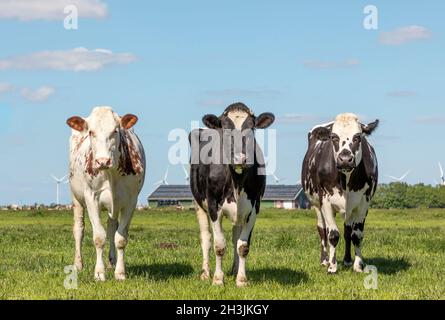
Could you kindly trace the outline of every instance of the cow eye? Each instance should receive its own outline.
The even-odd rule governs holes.
[[[230,121],[226,119],[223,119],[221,122],[222,127],[225,128],[229,128],[230,126]]]
[[[353,142],[355,143],[359,143],[361,140],[361,136],[359,135],[355,136],[354,135]]]
[[[94,137],[95,135],[95,133],[94,132],[90,130],[89,133],[90,137]]]
[[[337,135],[331,135],[331,137],[330,137],[333,142],[339,142],[340,139],[339,138]]]

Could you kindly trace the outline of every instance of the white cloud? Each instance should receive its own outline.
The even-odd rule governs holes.
[[[27,70],[38,69],[45,69],[63,71],[94,71],[99,70],[108,65],[119,64],[129,64],[137,59],[132,53],[114,53],[110,50],[102,49],[89,50],[85,48],[76,48],[71,50],[47,51],[38,52],[27,55],[18,56],[2,59],[0,59],[0,70],[15,69],[23,69]]]
[[[347,59],[349,60],[335,62],[337,61],[331,61],[311,60],[305,61],[304,64],[305,67],[313,69],[329,69],[348,68],[355,67],[359,65],[361,63],[356,59]]]
[[[20,87],[17,88],[12,85],[8,83],[0,83],[0,94],[12,93],[13,92],[18,91],[23,98],[29,101],[34,102],[42,102],[47,100],[50,96],[54,94],[56,90],[50,86],[43,86],[35,90],[25,87],[20,88]]]
[[[414,41],[425,40],[431,38],[432,34],[427,28],[420,26],[414,25],[410,25],[412,26],[401,27],[389,32],[382,32],[379,38],[379,42],[384,45],[399,45],[410,42]]]
[[[286,114],[277,117],[277,123],[282,124],[308,124],[311,126],[331,122],[335,120],[335,115],[328,116],[328,115],[307,114],[289,113],[291,114]],[[375,120],[376,118],[361,114],[355,114],[358,116],[360,123],[367,123]]]
[[[77,6],[79,17],[100,19],[101,18],[105,18],[108,14],[107,5],[100,0],[21,0],[0,0],[0,19],[18,19],[22,21],[41,20],[62,20],[67,16],[64,12],[64,8],[69,5]]]
[[[27,88],[22,88],[21,93],[22,97],[29,101],[34,102],[42,102],[46,101],[49,97],[55,93],[55,89],[53,87],[47,86],[43,86],[39,88],[35,90],[34,90]]]
[[[441,125],[445,124],[445,116],[441,115],[438,115],[434,116],[424,116],[418,117],[414,120],[419,124],[434,125]]]
[[[0,81],[0,94],[3,93],[5,93],[10,92],[14,90],[14,86],[8,83],[1,83]]]

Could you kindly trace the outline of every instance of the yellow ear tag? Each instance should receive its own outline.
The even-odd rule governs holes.
[[[235,168],[235,172],[238,174],[242,174],[243,170],[242,166],[240,165],[236,165]]]

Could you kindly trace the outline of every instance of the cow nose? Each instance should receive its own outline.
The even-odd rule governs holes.
[[[111,166],[111,158],[97,158],[96,161],[97,166],[102,169],[103,168],[110,168]]]
[[[345,152],[341,152],[339,155],[339,161],[341,164],[348,165],[352,164],[353,160],[354,160],[353,157],[352,153],[351,153],[347,151]]]

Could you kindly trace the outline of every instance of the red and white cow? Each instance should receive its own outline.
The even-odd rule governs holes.
[[[138,195],[142,188],[145,176],[145,156],[143,146],[132,128],[136,123],[138,119],[135,115],[128,114],[120,118],[110,107],[95,107],[88,118],[72,117],[67,120],[67,124],[73,129],[70,141],[70,184],[72,196],[74,216],[75,266],[80,271],[83,267],[81,251],[84,229],[84,211],[87,210],[93,231],[93,236],[97,257],[94,275],[95,279],[105,281],[105,266],[103,260],[103,253],[107,235],[110,240],[110,250],[109,259],[111,264],[115,266],[115,279],[120,280],[125,280],[124,250],[127,244],[130,223],[137,203]],[[100,210],[105,208],[108,212],[108,223],[106,232],[100,221]]]

